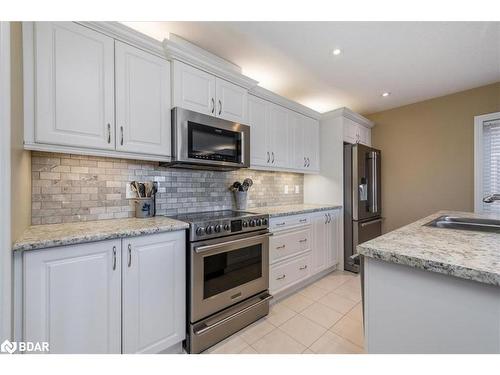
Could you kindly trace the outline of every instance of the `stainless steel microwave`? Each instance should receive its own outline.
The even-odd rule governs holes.
[[[229,170],[250,167],[250,127],[239,123],[232,122],[181,108],[176,106],[172,111],[172,132],[171,136],[172,142],[172,161],[161,165],[186,168],[217,170]]]

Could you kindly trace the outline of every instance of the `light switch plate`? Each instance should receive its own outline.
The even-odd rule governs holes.
[[[299,185],[295,185],[295,193],[298,194],[300,193],[300,186]]]
[[[131,186],[129,182],[127,182],[126,185],[126,199],[136,198],[136,195],[132,190]]]
[[[288,186],[289,185],[285,185],[284,188],[284,194],[288,194],[289,191]]]

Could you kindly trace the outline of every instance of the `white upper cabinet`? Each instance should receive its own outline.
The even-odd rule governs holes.
[[[205,114],[215,116],[216,112],[216,78],[212,75],[196,68],[178,61],[173,61],[173,107],[179,107]]]
[[[359,143],[369,146],[371,146],[371,129],[348,118],[343,118],[343,127],[344,141],[352,144]]]
[[[244,88],[222,79],[218,78],[211,74],[179,61],[173,61],[173,107],[180,107],[197,112],[222,118],[226,120],[243,123],[247,124],[247,111],[248,91]]]
[[[270,162],[271,166],[274,166],[284,168],[290,168],[290,152],[291,142],[290,129],[287,120],[287,110],[283,107],[270,103],[269,106],[269,117],[270,145],[271,143],[270,151],[271,155]]]
[[[303,115],[290,111],[288,118],[290,128],[293,129],[293,149],[292,154],[293,164],[293,168],[301,170],[305,172],[319,172],[319,125],[318,121]]]
[[[293,146],[290,151],[291,157],[291,167],[295,169],[306,170],[307,160],[305,154],[304,127],[303,128],[302,118],[303,116],[293,111],[288,111],[287,118],[289,128],[292,136],[293,142]]]
[[[34,88],[35,112],[34,117],[36,142],[103,149],[115,149],[114,90],[114,40],[106,36],[80,25],[70,22],[36,22],[34,28],[34,36],[35,46],[34,50],[35,64],[34,69],[36,73]]]
[[[244,88],[219,78],[216,78],[216,93],[217,117],[240,123],[247,123],[247,111],[248,91]]]
[[[107,241],[24,252],[23,276],[24,325],[23,340],[33,342],[49,342],[50,353],[71,354],[121,353],[121,291],[120,240]]]
[[[121,151],[168,156],[171,155],[170,74],[170,63],[166,60],[138,49],[129,45],[116,41],[115,55],[116,59],[116,122],[117,138],[116,149]]]
[[[251,166],[262,166],[266,167],[269,166],[270,160],[270,143],[268,127],[267,111],[268,103],[269,102],[249,94],[248,101],[248,122],[251,128],[250,135],[251,133],[251,145],[250,149],[251,155]]]
[[[186,279],[185,270],[185,239],[183,231],[177,231],[127,239],[123,240],[122,255],[123,292],[123,329],[123,353],[157,353],[164,350],[181,341],[185,338]]]

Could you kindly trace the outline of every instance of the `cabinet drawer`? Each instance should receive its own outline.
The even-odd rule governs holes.
[[[306,254],[287,261],[271,266],[270,271],[270,290],[272,294],[280,291],[310,276],[311,260],[310,252]]]
[[[306,228],[282,233],[271,236],[269,245],[270,259],[271,264],[283,259],[288,258],[296,254],[310,250],[311,246],[311,231],[310,227],[306,227]]]
[[[291,228],[303,225],[307,225],[310,224],[310,219],[308,215],[295,215],[291,216],[287,216],[271,218],[270,223],[270,231],[277,231]]]

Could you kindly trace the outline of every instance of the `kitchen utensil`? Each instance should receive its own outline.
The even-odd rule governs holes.
[[[154,198],[150,197],[146,197],[148,198],[136,198],[135,201],[135,216],[138,218],[147,218],[155,216],[155,205]]]

